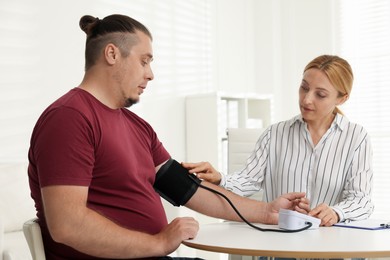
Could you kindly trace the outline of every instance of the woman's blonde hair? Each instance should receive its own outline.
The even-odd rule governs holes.
[[[326,75],[330,82],[335,88],[338,92],[340,97],[345,96],[349,97],[351,92],[353,83],[353,78],[354,80],[352,69],[349,63],[344,59],[338,56],[334,55],[321,55],[310,62],[305,66],[304,73],[308,70],[313,68],[321,70]],[[343,114],[340,109],[336,106],[334,113],[338,113]]]

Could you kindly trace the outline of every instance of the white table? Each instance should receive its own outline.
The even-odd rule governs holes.
[[[288,233],[264,232],[253,229],[244,223],[232,222],[223,222],[203,225],[202,224],[196,238],[191,240],[187,240],[182,243],[188,246],[198,249],[215,252],[240,255],[261,256],[302,258],[347,258],[362,257],[366,258],[370,257],[390,257],[390,229],[376,230],[368,230],[338,227],[320,227],[319,229],[307,230],[296,233]],[[272,228],[277,228],[277,226],[267,225],[257,225],[261,227]]]

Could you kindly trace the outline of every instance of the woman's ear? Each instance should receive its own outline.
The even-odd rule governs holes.
[[[346,94],[340,97],[337,105],[342,105],[343,104],[348,100],[349,96],[350,95]]]

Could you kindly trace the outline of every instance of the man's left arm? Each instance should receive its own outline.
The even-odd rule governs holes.
[[[250,222],[269,224],[278,224],[278,213],[280,208],[289,209],[293,210],[297,204],[305,195],[305,193],[289,193],[281,196],[269,203],[263,202],[240,196],[221,187],[202,180],[201,184],[206,187],[217,191],[227,197],[245,219]],[[199,187],[197,190],[185,205],[187,207],[198,212],[212,217],[234,221],[242,221],[242,220],[225,199],[219,195],[203,188]]]

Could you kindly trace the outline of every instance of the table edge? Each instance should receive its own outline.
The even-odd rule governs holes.
[[[202,250],[219,253],[223,253],[239,255],[258,256],[286,257],[301,258],[365,258],[390,257],[390,249],[387,251],[358,251],[360,252],[352,251],[344,251],[346,252],[334,251],[331,252],[327,251],[317,251],[313,252],[301,251],[281,251],[267,250],[245,249],[227,247],[215,246],[211,246],[200,244],[194,243],[188,240],[181,242],[186,246],[197,249]]]

